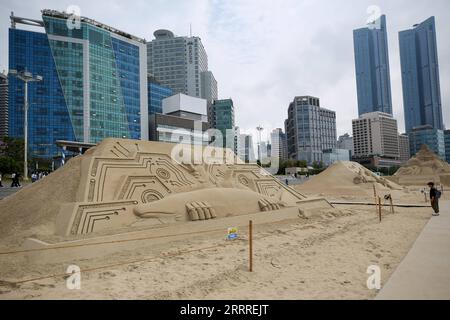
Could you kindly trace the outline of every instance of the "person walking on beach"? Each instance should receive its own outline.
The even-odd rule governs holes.
[[[434,212],[433,216],[437,216],[441,215],[438,213],[440,212],[439,207],[439,200],[441,196],[441,192],[439,191],[435,188],[435,184],[433,182],[429,182],[428,185],[430,189],[430,197],[431,205],[435,213]]]
[[[2,175],[0,172],[0,188],[3,188],[2,181]]]

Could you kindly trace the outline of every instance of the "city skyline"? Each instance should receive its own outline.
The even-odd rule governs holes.
[[[189,24],[193,26],[192,34],[201,38],[208,53],[209,65],[219,83],[220,98],[233,98],[236,106],[236,118],[242,132],[253,131],[260,123],[266,130],[264,137],[270,134],[271,129],[283,126],[288,104],[295,95],[311,95],[319,97],[324,105],[330,106],[337,114],[338,136],[351,131],[351,119],[358,115],[352,39],[352,30],[364,25],[369,16],[366,10],[372,3],[364,1],[335,4],[330,1],[321,1],[317,3],[288,1],[276,5],[263,1],[256,6],[254,1],[198,1],[186,3],[179,2],[163,3],[159,1],[148,3],[139,0],[132,8],[124,9],[122,5],[114,1],[107,7],[85,1],[40,1],[36,3],[24,4],[5,1],[0,6],[5,15],[0,17],[2,53],[0,63],[0,69],[7,69],[7,30],[9,26],[9,12],[14,11],[15,15],[30,18],[39,18],[42,8],[65,10],[70,5],[79,5],[82,15],[105,23],[150,41],[155,30],[162,28],[173,30],[176,35],[189,35]],[[389,21],[388,35],[391,67],[392,95],[394,116],[399,122],[399,131],[404,132],[404,124],[398,32],[410,28],[417,22],[436,16],[441,79],[442,101],[445,124],[450,124],[450,115],[446,108],[450,101],[450,93],[448,89],[450,48],[444,32],[439,32],[449,28],[450,3],[443,1],[436,1],[430,4],[422,0],[404,10],[404,1],[389,2],[380,0],[378,5]],[[294,18],[305,10],[315,13],[304,17],[304,21],[295,20],[294,29],[290,17]],[[299,46],[296,37],[300,37],[305,46]],[[319,14],[325,18],[315,20]]]

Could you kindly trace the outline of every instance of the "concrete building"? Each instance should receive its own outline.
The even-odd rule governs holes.
[[[378,112],[363,114],[361,117],[352,121],[354,145],[354,160],[363,163],[367,163],[367,159],[373,159],[369,162],[374,162],[373,157],[377,157],[383,160],[389,161],[393,165],[400,165],[399,157],[400,159],[398,131],[397,121],[389,114]]]
[[[147,43],[147,61],[148,73],[155,77],[165,87],[172,89],[174,93],[183,93],[190,96],[202,98],[217,98],[217,84],[211,72],[208,73],[208,58],[200,37],[193,37],[175,36],[172,31],[160,29],[154,32],[155,39]],[[202,84],[202,77],[206,81]]]
[[[9,97],[8,82],[8,78],[6,74],[2,73],[0,73],[0,139],[8,136],[8,107]]]
[[[403,134],[399,135],[399,159],[403,165],[405,163],[411,158],[410,145],[409,136],[406,134]]]
[[[323,150],[332,149],[336,148],[337,141],[336,126],[336,112],[326,109],[320,107],[320,102],[319,98],[308,96],[295,97],[293,102],[289,104],[288,113],[288,118],[285,122],[285,128],[287,137],[288,159],[304,160],[311,164],[322,161]]]
[[[223,140],[220,146],[226,147],[227,148],[234,149],[235,139],[234,133],[235,123],[235,111],[233,101],[232,99],[225,99],[221,100],[214,100],[211,108],[209,121],[210,127],[218,130],[221,132]]]
[[[444,131],[434,128],[430,125],[426,125],[424,126],[416,127],[409,133],[410,147],[411,155],[414,155],[421,149],[422,145],[426,145],[435,153],[444,160],[446,159],[445,146]]]
[[[359,117],[365,113],[378,112],[383,112],[388,114],[392,114],[392,105],[391,88],[387,33],[386,20],[386,16],[382,15],[379,19],[370,24],[364,28],[358,29],[353,31],[354,44],[355,62],[357,89]]]
[[[450,162],[450,130],[445,130],[444,133],[445,148],[446,160],[449,164]]]
[[[270,138],[271,142],[271,153],[270,155],[272,159],[279,159],[280,162],[287,160],[288,156],[287,155],[287,140],[286,135],[281,128],[277,128],[272,131],[271,134]]]
[[[126,33],[88,18],[81,17],[79,28],[71,28],[71,14],[50,10],[42,10],[42,21],[20,18],[11,16],[11,27],[9,31],[9,70],[26,71],[43,77],[43,81],[30,84],[29,89],[29,135],[28,139],[30,155],[34,157],[51,158],[59,155],[61,150],[56,146],[55,141],[64,140],[87,143],[96,143],[108,137],[135,139],[148,139],[148,95],[146,62],[147,58],[145,40]],[[24,83],[15,77],[9,77],[9,136],[19,138],[23,137],[23,120]],[[36,32],[16,29],[18,23],[31,24],[46,31]]]
[[[350,152],[350,158],[353,156],[354,152],[354,146],[353,137],[352,137],[347,133],[338,138],[337,147],[338,149],[342,149],[349,150]]]
[[[198,144],[207,145],[209,140],[205,133],[208,129],[208,125],[206,113],[207,105],[206,100],[189,96],[182,94],[177,94],[162,100],[162,114],[157,113],[149,115],[149,137],[151,141],[155,141],[175,143]]]
[[[406,132],[409,134],[414,128],[429,125],[438,130],[444,130],[441,99],[439,69],[436,35],[435,18],[431,17],[425,21],[416,25],[412,29],[399,32],[403,95]]]
[[[207,104],[206,100],[178,93],[172,96],[166,98],[162,100],[162,108],[163,114],[171,115],[191,119],[195,121],[207,122]]]

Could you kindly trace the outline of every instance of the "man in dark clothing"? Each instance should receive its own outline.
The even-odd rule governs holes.
[[[440,212],[439,207],[439,200],[441,193],[435,188],[435,184],[433,182],[429,182],[428,185],[430,189],[430,197],[431,205],[435,213],[434,212],[433,216],[437,216],[441,215],[438,213]]]

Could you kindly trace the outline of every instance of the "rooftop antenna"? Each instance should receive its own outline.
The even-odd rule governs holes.
[[[190,37],[192,37],[192,23],[190,23]]]

